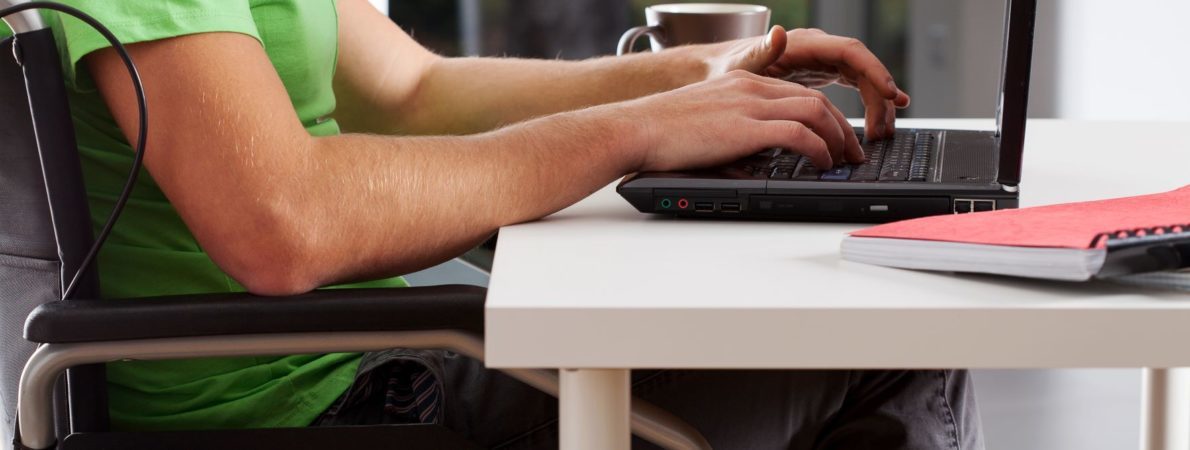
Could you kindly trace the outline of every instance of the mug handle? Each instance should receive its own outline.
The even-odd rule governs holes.
[[[619,42],[617,52],[617,56],[621,56],[626,54],[631,53],[637,39],[643,36],[649,36],[660,41],[663,36],[661,26],[638,26],[626,31],[622,36]]]

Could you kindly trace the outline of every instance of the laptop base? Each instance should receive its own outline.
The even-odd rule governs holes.
[[[950,194],[942,193],[909,196],[903,195],[859,195],[839,192],[834,195],[819,189],[799,194],[773,194],[761,192],[731,192],[727,190],[712,190],[702,191],[694,189],[675,192],[657,190],[652,193],[620,190],[620,194],[641,212],[689,218],[746,219],[879,223],[935,215],[977,212],[1017,208],[1019,204],[1017,195],[998,190],[974,190]]]

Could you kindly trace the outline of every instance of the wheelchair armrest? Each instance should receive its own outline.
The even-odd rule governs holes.
[[[25,339],[38,343],[70,343],[229,335],[330,332],[459,330],[482,336],[485,289],[472,286],[451,285],[442,286],[381,289],[342,289],[318,291],[290,297],[262,297],[244,293],[175,296],[111,300],[75,300],[52,302],[41,305],[30,314],[25,325]]]
[[[20,437],[31,448],[46,448],[54,444],[52,398],[54,381],[68,367],[120,359],[182,359],[200,357],[317,353],[398,347],[449,349],[481,360],[485,288],[458,285],[391,289],[326,290],[292,297],[260,297],[247,294],[194,295],[116,300],[75,300],[47,303],[34,310],[25,324],[26,339],[43,344],[31,357],[22,374],[19,395]],[[691,425],[652,405],[633,399],[633,431],[653,442],[669,448],[708,449],[705,439]],[[517,369],[504,372],[545,392],[557,395],[559,382],[553,372]]]

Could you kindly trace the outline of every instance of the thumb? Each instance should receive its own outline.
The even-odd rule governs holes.
[[[739,65],[739,68],[757,74],[766,74],[765,69],[774,64],[785,52],[788,40],[788,37],[785,29],[779,25],[773,27],[768,34],[749,50],[744,59]]]

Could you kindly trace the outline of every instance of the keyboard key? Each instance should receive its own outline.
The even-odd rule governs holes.
[[[853,167],[851,178],[852,181],[877,181],[879,176],[880,168],[878,164],[874,164],[870,161],[867,163],[854,168]]]
[[[882,170],[878,177],[878,181],[907,181],[909,177],[908,170],[904,169],[890,168],[892,169]]]
[[[846,181],[851,177],[852,171],[852,166],[848,165],[845,166],[834,168],[823,173],[820,179],[826,181]]]
[[[789,154],[791,155],[782,155],[772,158],[771,164],[777,165],[786,164],[791,165],[795,165],[801,160],[801,155]]]
[[[853,171],[850,181],[862,181],[867,182],[874,181],[878,181],[879,177],[879,173],[875,171],[857,172]]]
[[[884,163],[886,152],[891,146],[893,142],[892,140],[869,141],[864,141],[861,137],[861,146],[865,154],[866,159],[865,163],[853,167],[850,181],[877,181],[881,167]]]
[[[783,166],[796,167],[800,162],[800,156],[796,156],[791,158],[787,157],[774,158],[769,164],[774,167],[777,166]]]
[[[865,154],[868,164],[875,164],[878,166],[883,159],[885,149],[883,143],[879,142],[875,143],[869,143],[863,144],[862,148]]]
[[[802,163],[798,167],[792,179],[804,181],[809,181],[818,180],[821,175],[822,175],[823,171],[815,167],[808,159],[804,159]]]
[[[787,166],[779,166],[774,168],[770,178],[775,179],[787,179],[791,178],[794,172],[794,168]]]
[[[908,160],[898,159],[896,160],[886,160],[879,173],[878,181],[904,181],[909,178],[910,164]]]

